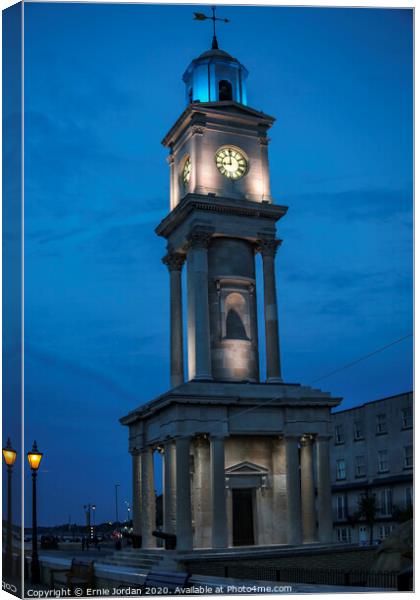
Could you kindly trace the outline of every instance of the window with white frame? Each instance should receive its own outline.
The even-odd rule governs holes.
[[[338,459],[336,462],[336,479],[338,480],[342,480],[346,479],[346,464],[344,459]]]
[[[405,429],[411,429],[413,426],[413,418],[412,407],[406,407],[401,410],[402,421],[402,428]]]
[[[336,508],[337,520],[342,520],[346,519],[347,515],[346,506],[346,499],[345,495],[337,495],[336,498]]]
[[[378,434],[382,434],[387,433],[387,425],[386,414],[384,413],[380,413],[376,415],[376,433]]]
[[[414,446],[410,445],[404,447],[404,468],[412,468],[413,466],[413,447]]]
[[[355,420],[354,423],[354,440],[359,440],[364,439],[363,425],[361,420]]]
[[[385,489],[380,491],[380,514],[383,516],[390,516],[392,513],[392,490],[390,489]]]
[[[366,475],[366,466],[365,457],[364,455],[360,455],[355,457],[355,477],[359,477],[358,478],[367,476]]]
[[[335,443],[338,444],[343,444],[344,442],[344,429],[343,424],[339,424],[335,426]]]
[[[379,527],[379,539],[382,540],[386,539],[390,534],[392,531],[392,526],[390,525],[382,525],[380,526]]]
[[[339,527],[337,530],[337,541],[339,542],[346,543],[350,543],[351,541],[351,533],[349,528],[347,527]]]
[[[405,488],[405,502],[406,508],[408,508],[412,507],[412,488],[411,486]]]
[[[378,451],[378,472],[382,473],[384,472],[388,472],[389,470],[388,455],[388,451],[386,449]]]

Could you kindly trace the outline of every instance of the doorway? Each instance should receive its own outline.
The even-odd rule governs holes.
[[[255,545],[254,534],[253,505],[253,489],[240,489],[232,489],[232,540],[233,546]]]

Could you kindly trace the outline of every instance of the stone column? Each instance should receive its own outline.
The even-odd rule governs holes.
[[[227,547],[228,543],[227,518],[226,501],[225,470],[225,460],[224,437],[211,436],[210,443],[212,495],[212,548],[222,548]]]
[[[317,479],[318,501],[318,515],[319,541],[325,543],[332,543],[332,507],[331,492],[330,469],[329,447],[330,441],[329,436],[316,436],[317,465]]]
[[[187,257],[188,299],[188,361],[189,379],[207,380],[212,379],[210,337],[209,302],[208,287],[208,247],[211,237],[211,232],[196,228],[189,237],[189,245]]]
[[[139,452],[133,450],[132,455],[132,507],[133,529],[133,533],[136,535],[141,535],[141,502],[142,498],[141,483],[141,456]]]
[[[302,543],[301,505],[300,481],[299,462],[299,457],[298,436],[285,436],[284,440],[285,446],[286,472],[287,506],[287,523],[288,527],[287,534],[287,544],[297,545]]]
[[[174,156],[171,148],[171,151],[167,158],[168,163],[170,168],[170,209],[171,211],[175,208],[179,201],[178,194],[178,187],[176,184],[176,172],[175,167]]]
[[[208,440],[201,436],[196,439],[195,444],[194,484],[193,509],[195,526],[194,543],[194,548],[211,548],[211,542],[212,515],[211,504],[211,490],[210,445]]]
[[[190,437],[185,437],[176,439],[176,487],[177,491],[176,514],[176,524],[177,550],[192,550],[192,523],[191,500],[190,456]]]
[[[285,470],[285,446],[283,440],[276,437],[272,439],[272,485],[273,507],[273,515],[271,528],[272,532],[271,543],[278,544],[283,544],[287,542],[287,516],[286,512],[287,506],[287,484]]]
[[[176,515],[176,500],[175,477],[174,443],[169,441],[164,444],[164,451],[162,456],[163,460],[163,516],[164,518],[163,523],[164,531],[170,533],[175,533]]]
[[[193,125],[191,129],[192,134],[191,153],[192,168],[191,173],[191,189],[193,193],[203,193],[203,188],[202,181],[203,167],[201,159],[201,147],[204,130],[203,126],[197,125]]]
[[[249,288],[250,315],[251,323],[251,335],[253,350],[253,359],[255,363],[255,367],[256,381],[259,382],[260,380],[259,367],[259,358],[258,329],[257,306],[257,299],[256,294],[255,285],[256,284],[252,283]]]
[[[316,520],[315,495],[313,465],[313,440],[307,436],[301,439],[301,493],[302,515],[303,542],[315,542],[317,538],[316,531]]]
[[[142,496],[141,519],[142,543],[142,548],[152,548],[156,547],[156,538],[151,534],[156,528],[156,514],[155,493],[154,480],[153,457],[153,449],[146,447],[141,453],[141,486]]]
[[[269,138],[265,135],[259,137],[261,156],[262,182],[262,200],[271,200],[270,182],[269,171],[268,152],[268,148]]]
[[[180,253],[170,252],[161,260],[168,268],[170,275],[170,364],[171,386],[176,387],[184,383],[183,341],[182,301],[182,284],[181,277],[182,267],[186,257]]]
[[[280,240],[270,239],[263,239],[258,241],[258,248],[262,255],[263,265],[264,293],[265,334],[266,340],[267,382],[281,382],[280,350],[278,324],[278,314],[275,277],[275,256]]]

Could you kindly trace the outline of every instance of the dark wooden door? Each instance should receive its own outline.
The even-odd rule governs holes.
[[[253,489],[232,489],[232,504],[233,542],[233,546],[254,545],[253,501]]]

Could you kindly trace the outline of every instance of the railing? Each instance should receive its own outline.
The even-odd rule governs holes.
[[[302,568],[298,567],[280,568],[273,567],[238,565],[231,565],[221,564],[218,575],[221,576],[242,579],[268,581],[274,581],[286,583],[302,583],[324,585],[332,585],[379,588],[390,589],[397,589],[397,578],[398,572],[394,571],[384,571],[380,572],[358,569],[349,570],[335,569]]]

